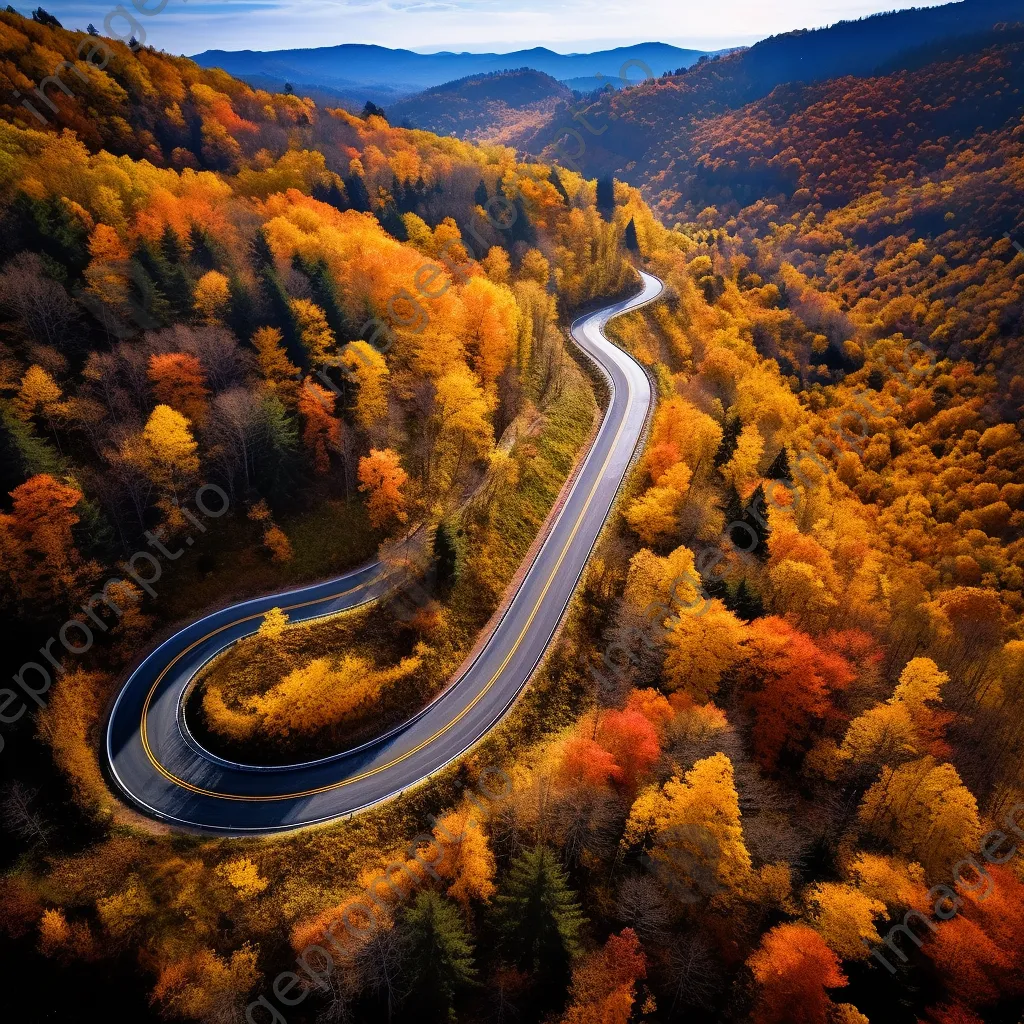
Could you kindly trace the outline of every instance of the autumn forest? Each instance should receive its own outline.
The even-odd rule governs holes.
[[[872,1024],[1018,1024],[1024,1007],[1024,25],[998,18],[984,31],[926,39],[869,70],[800,79],[744,48],[630,87],[582,95],[523,71],[472,80],[488,101],[466,114],[458,81],[399,106],[433,111],[450,135],[408,127],[372,102],[357,110],[256,86],[164,51],[7,8],[0,16],[0,591],[5,626],[0,714],[0,938],[10,976],[24,980],[14,1020],[95,1019],[241,1024],[404,1022]],[[177,827],[128,797],[109,764],[105,735],[116,699],[145,658],[202,616],[380,564],[382,584],[367,599],[305,617],[280,601],[194,672],[177,713],[189,741],[229,765],[295,766],[368,745],[431,707],[483,650],[563,511],[615,394],[611,380],[574,340],[573,321],[637,293],[641,270],[665,285],[657,300],[607,322],[604,335],[642,366],[654,397],[639,446],[542,661],[487,735],[407,788],[345,818],[248,837]]]

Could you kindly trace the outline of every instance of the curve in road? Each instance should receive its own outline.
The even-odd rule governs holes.
[[[640,440],[653,398],[648,377],[638,363],[606,339],[602,329],[609,320],[658,299],[664,287],[658,279],[642,272],[643,288],[638,295],[578,319],[571,328],[574,340],[608,377],[612,393],[599,432],[555,521],[513,599],[474,661],[430,706],[401,727],[353,751],[298,766],[257,767],[234,764],[207,753],[188,734],[181,711],[188,684],[211,658],[258,628],[265,612],[281,606],[295,622],[322,616],[380,598],[390,589],[382,564],[371,564],[337,579],[231,606],[190,624],[151,652],[131,674],[113,707],[107,727],[106,754],[113,779],[130,801],[151,815],[176,826],[236,835],[284,831],[351,814],[401,793],[464,754],[503,717],[542,660],[608,516]]]

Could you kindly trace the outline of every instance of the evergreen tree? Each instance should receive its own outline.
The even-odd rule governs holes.
[[[495,899],[497,922],[502,944],[517,966],[535,978],[542,995],[557,998],[561,996],[570,978],[572,962],[579,949],[579,934],[585,919],[563,872],[552,852],[543,846],[519,855],[514,861],[504,885]]]
[[[628,251],[639,253],[640,249],[634,218],[631,218],[625,229],[624,240],[624,245]]]
[[[420,204],[426,200],[430,190],[421,174],[413,186],[406,185],[404,205],[400,206],[401,213],[414,212]]]
[[[369,195],[363,176],[354,173],[344,180],[345,188],[352,209],[361,212],[369,212],[371,208]]]
[[[410,995],[415,1007],[415,1015],[418,1020],[446,1022],[454,1019],[454,1001],[459,991],[475,984],[476,971],[473,965],[473,945],[456,904],[434,892],[425,891],[419,893],[405,916],[404,929],[407,938],[409,961],[412,966],[412,987]]]
[[[476,205],[486,208],[489,197],[485,181],[481,179],[474,193],[474,201]]]
[[[388,119],[383,108],[368,100],[365,104],[360,116],[365,120],[372,116],[378,116],[386,120]]]
[[[615,207],[614,188],[614,179],[609,176],[600,178],[597,180],[597,207],[599,211],[607,214],[613,212]]]
[[[554,186],[567,205],[569,205],[569,197],[559,176],[556,169],[553,165],[549,176],[549,180]]]
[[[715,468],[720,468],[728,463],[732,458],[736,450],[740,433],[742,429],[742,424],[738,418],[731,418],[726,420],[723,431],[723,436],[714,459]]]
[[[33,475],[45,473],[59,479],[69,472],[68,464],[47,439],[38,436],[32,424],[21,419],[8,407],[0,406],[0,436],[6,439],[8,446],[7,457],[10,461],[5,469],[14,481],[7,493]]]
[[[285,348],[290,360],[302,369],[309,369],[308,353],[301,342],[300,333],[291,308],[289,295],[276,269],[272,267],[266,267],[259,276],[263,295],[271,311],[270,323],[261,326],[277,326],[282,332]]]
[[[189,248],[192,262],[204,272],[220,269],[224,262],[224,254],[220,245],[206,229],[194,224],[189,231]]]
[[[187,253],[183,241],[173,226],[167,225],[162,233],[160,244],[161,252],[165,260],[172,265],[181,265],[187,260]]]
[[[192,311],[194,303],[194,282],[187,265],[187,256],[183,241],[174,229],[168,225],[162,234],[158,250],[165,268],[165,277],[160,280],[161,287],[176,312],[183,317]]]
[[[740,618],[748,622],[763,616],[765,610],[761,599],[749,586],[745,578],[740,583],[731,600],[727,603],[729,608]]]
[[[743,503],[739,495],[734,486],[730,484],[726,491],[725,500],[721,507],[727,524],[744,521],[744,508]]]
[[[138,263],[153,280],[158,282],[167,276],[169,269],[161,248],[143,237],[138,240],[133,255],[134,260]]]
[[[407,200],[405,185],[398,179],[397,175],[393,175],[390,191],[394,205],[398,212],[403,212],[405,204]]]
[[[0,236],[0,262],[5,262],[19,253],[27,250],[45,256],[62,269],[68,278],[75,278],[81,275],[90,260],[88,246],[89,234],[79,218],[74,216],[58,198],[35,199],[20,191],[2,216]]]
[[[702,576],[702,586],[703,592],[707,599],[718,599],[726,603],[729,595],[728,586],[724,578],[711,568],[706,575]]]
[[[98,36],[99,33],[94,24],[90,23],[87,27],[87,31],[90,36]]]
[[[248,340],[261,324],[256,300],[244,283],[236,274],[229,277],[230,297],[225,319],[226,324],[236,337]]]
[[[129,292],[129,305],[133,312],[133,318],[138,326],[144,329],[152,329],[169,324],[172,318],[171,304],[159,286],[159,268],[154,258],[154,252],[146,242],[144,248],[140,246],[131,265]],[[138,258],[139,254],[143,254],[143,261]]]
[[[768,543],[770,536],[770,531],[767,524],[767,506],[763,483],[759,484],[747,504],[745,519],[758,535],[760,541],[753,552],[762,560],[766,560],[770,555]]]
[[[32,14],[32,20],[40,24],[53,28],[59,29],[63,27],[60,21],[54,16],[50,14],[41,7],[38,7]]]
[[[259,273],[267,269],[273,269],[276,265],[272,249],[269,243],[265,230],[261,227],[255,234],[249,248],[249,254],[254,270]]]
[[[318,183],[314,185],[312,192],[314,198],[330,205],[339,210],[343,211],[349,208],[347,197],[340,179],[335,175],[331,175],[329,181],[325,184]]]
[[[378,221],[388,234],[400,242],[408,241],[408,233],[404,222],[394,201],[390,199],[377,214]]]
[[[537,238],[536,230],[526,210],[521,198],[517,197],[513,203],[515,215],[509,231],[512,242],[522,241],[531,246],[535,245]]]
[[[787,448],[783,446],[769,468],[766,475],[768,480],[781,480],[792,481],[791,470]]]
[[[458,548],[451,528],[443,520],[438,526],[434,536],[433,549],[437,579],[442,586],[451,585],[458,577],[459,565]]]
[[[290,417],[279,399],[271,395],[263,398],[261,412],[261,446],[259,456],[254,462],[254,483],[259,493],[283,500],[293,493],[292,488],[298,478],[299,469],[298,448],[298,430],[294,419]]]
[[[309,281],[313,300],[324,311],[328,324],[338,339],[356,337],[356,330],[350,323],[338,294],[337,287],[326,262],[322,260],[309,261],[296,252],[293,258],[293,267],[306,276]]]

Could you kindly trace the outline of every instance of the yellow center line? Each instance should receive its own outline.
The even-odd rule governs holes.
[[[528,620],[502,663],[479,694],[454,718],[431,736],[412,749],[385,764],[343,780],[301,792],[266,795],[228,794],[199,787],[177,777],[157,760],[150,747],[146,727],[146,718],[151,699],[167,672],[187,653],[213,636],[232,626],[264,616],[263,612],[248,616],[222,626],[196,641],[178,655],[159,676],[147,696],[142,713],[142,741],[147,757],[160,774],[173,783],[195,794],[221,799],[245,802],[271,802],[308,797],[350,785],[389,769],[413,756],[459,723],[491,689],[517,652],[534,621],[571,547],[617,447],[628,418],[624,416],[604,462],[557,562],[549,576]],[[287,611],[322,602],[331,598],[321,598],[282,608]],[[628,396],[632,399],[632,386],[627,375]],[[338,596],[342,597],[361,588],[357,587]]]

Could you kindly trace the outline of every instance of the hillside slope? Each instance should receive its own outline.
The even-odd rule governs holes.
[[[543,73],[524,68],[516,71],[469,77],[439,86],[390,105],[387,112],[392,123],[429,130],[440,135],[454,134],[461,138],[515,145],[523,136],[545,124],[557,105],[572,101],[572,93],[567,87]]]
[[[678,193],[678,184],[666,171],[672,155],[696,122],[763,98],[780,84],[876,74],[877,69],[912,66],[914,51],[943,39],[962,37],[988,31],[998,24],[1020,20],[1022,10],[1017,0],[965,0],[940,7],[902,11],[839,24],[825,29],[793,32],[765,40],[748,49],[703,62],[678,75],[671,75],[623,91],[603,94],[580,113],[596,130],[585,138],[585,152],[576,157],[577,144],[565,138],[562,120],[555,120],[542,150],[549,159],[568,153],[587,174],[615,174],[629,183],[648,186],[651,198],[658,201],[667,193]],[[667,212],[676,200],[669,194]]]
[[[785,216],[809,208],[835,209],[881,184],[932,177],[941,181],[945,166],[976,145],[989,150],[994,140],[985,136],[1015,127],[1021,106],[1024,75],[1024,26],[966,38],[920,52],[925,65],[868,78],[845,77],[808,85],[798,83],[779,86],[762,100],[696,122],[667,144],[662,154],[644,168],[650,190],[664,213],[693,219],[708,205],[734,210],[764,198],[777,205]]]

